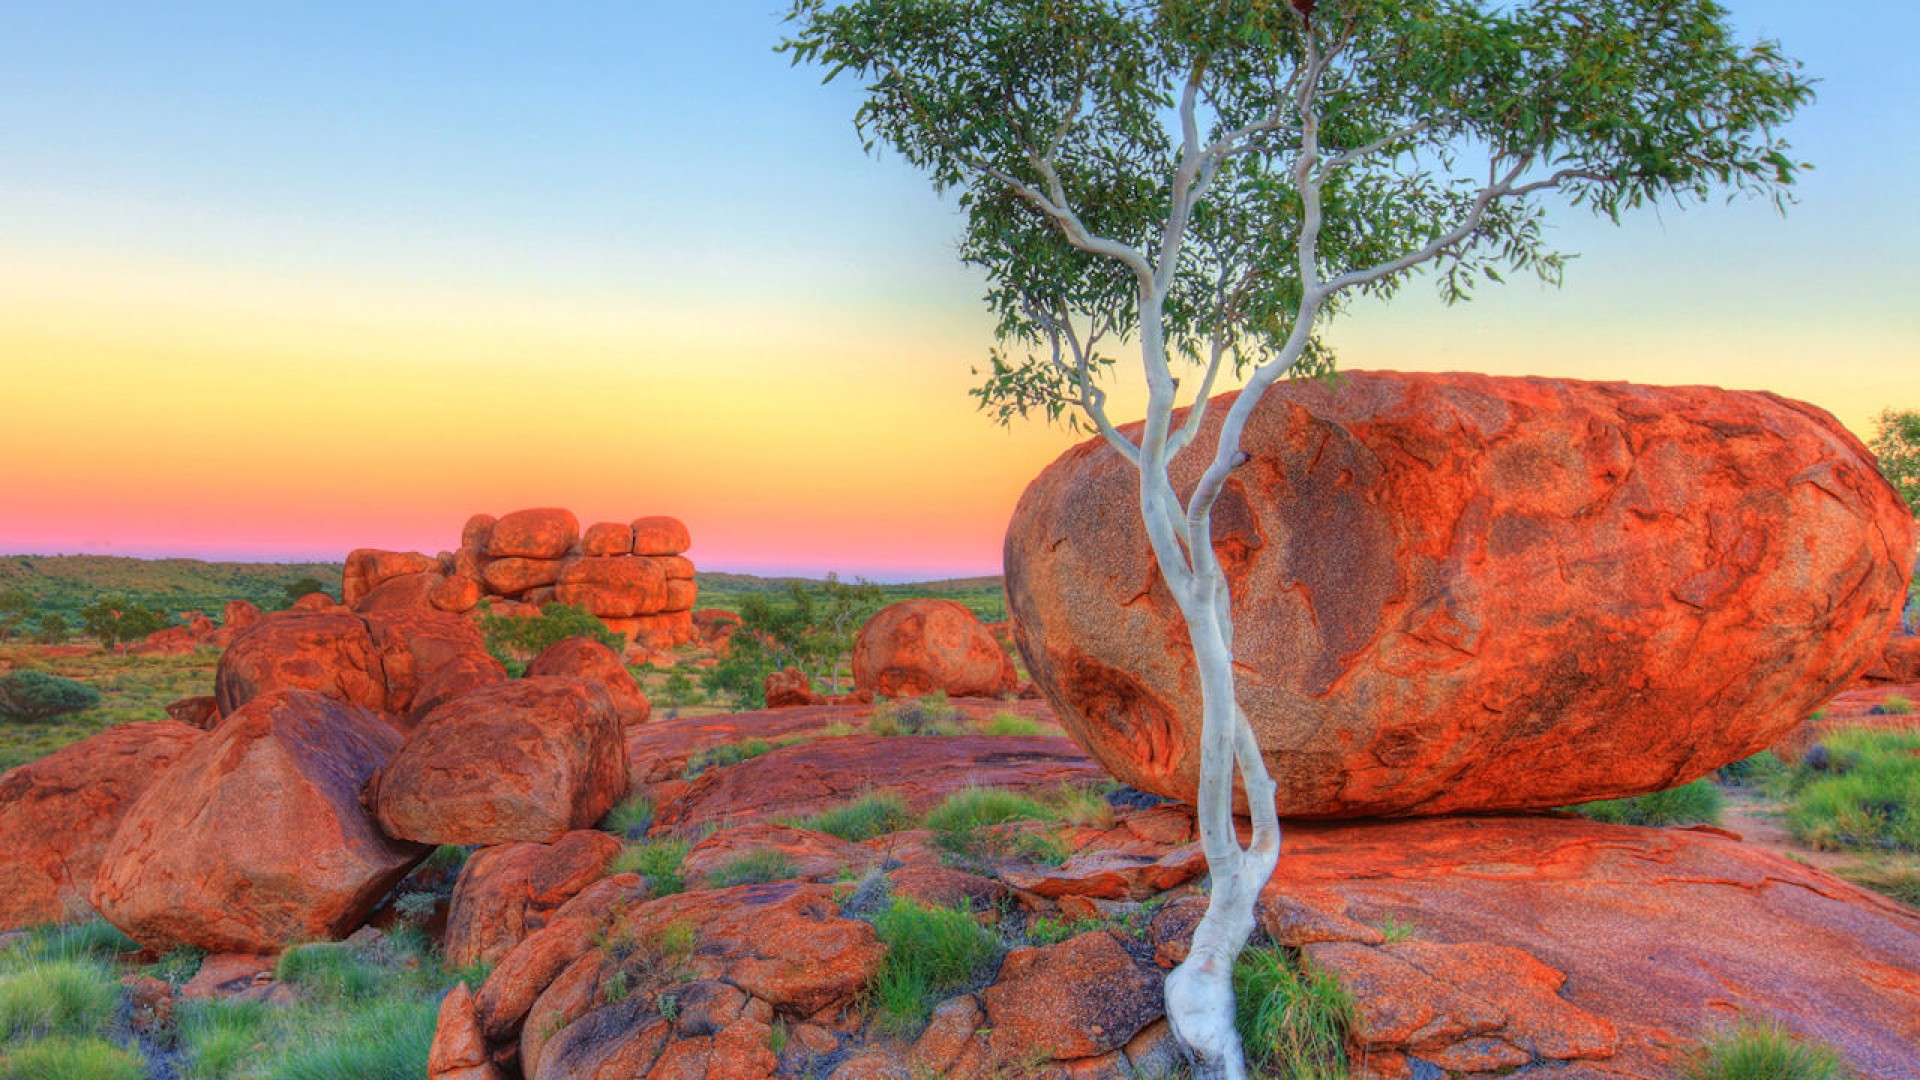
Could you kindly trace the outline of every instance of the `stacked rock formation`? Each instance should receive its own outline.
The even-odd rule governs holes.
[[[1214,544],[1231,585],[1239,700],[1268,756],[1283,816],[1360,816],[1547,807],[1662,790],[1764,749],[1874,661],[1906,595],[1914,521],[1859,441],[1817,408],[1756,392],[1478,376],[1353,372],[1336,387],[1310,380],[1275,387],[1252,414],[1241,445],[1246,454],[1213,510]],[[1067,452],[1030,485],[1005,541],[1008,601],[1027,668],[1077,740],[1122,781],[1172,798],[1194,799],[1200,758],[1198,682],[1185,628],[1146,545],[1131,467],[1098,438]],[[1176,488],[1190,491],[1228,410],[1223,398],[1174,474]]]
[[[683,555],[692,544],[685,524],[671,517],[643,517],[628,523],[596,523],[583,530],[574,514],[561,508],[535,508],[496,517],[480,514],[467,521],[458,550],[437,556],[359,548],[347,557],[343,588],[343,601],[359,611],[424,607],[465,614],[487,600],[496,615],[533,615],[547,602],[583,607],[636,645],[657,650],[690,643],[697,637],[691,610],[697,596],[694,564]]]

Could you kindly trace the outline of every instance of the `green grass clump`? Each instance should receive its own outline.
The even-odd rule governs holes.
[[[683,840],[662,840],[627,846],[615,859],[610,868],[613,874],[638,873],[647,879],[651,896],[658,897],[676,894],[685,891],[685,881],[682,872],[682,865],[691,845]]]
[[[1316,970],[1304,970],[1296,959],[1280,948],[1251,946],[1243,951],[1233,971],[1237,1025],[1253,1076],[1262,1080],[1343,1080],[1349,1073],[1346,1051],[1347,1036],[1354,1023],[1354,1003],[1332,975]]]
[[[871,734],[885,736],[908,735],[950,735],[967,733],[961,722],[957,708],[950,703],[944,692],[936,692],[920,699],[900,699],[884,702],[875,708],[868,720],[868,729]]]
[[[982,730],[985,734],[999,736],[1027,736],[1048,734],[1047,729],[1037,721],[1008,712],[999,712],[983,723]]]
[[[635,795],[628,798],[611,809],[599,825],[600,830],[625,840],[633,841],[642,840],[650,829],[657,809],[652,799],[644,795]]]
[[[1681,1076],[1686,1080],[1841,1080],[1852,1075],[1834,1049],[1822,1043],[1801,1041],[1775,1025],[1748,1023],[1704,1042],[1685,1066]]]
[[[1902,695],[1890,694],[1880,702],[1880,710],[1883,715],[1895,715],[1900,716],[1911,715],[1913,711],[1913,704],[1910,699]]]
[[[738,743],[722,745],[698,752],[690,757],[682,775],[682,779],[692,779],[711,769],[734,764],[768,753],[775,747],[766,740],[753,739]]]
[[[7,1080],[143,1080],[147,1075],[146,1063],[138,1054],[99,1038],[57,1037],[0,1049],[0,1078]]]
[[[709,888],[724,888],[748,884],[759,884],[791,878],[797,875],[797,870],[789,857],[776,849],[761,847],[742,852],[722,864],[709,876],[707,884]]]
[[[85,1038],[102,1030],[112,1021],[119,994],[116,976],[104,965],[94,960],[30,958],[16,961],[10,960],[0,972],[0,1043],[10,1044],[30,1040],[57,1037]]]
[[[370,998],[380,991],[387,980],[387,973],[358,950],[341,944],[323,943],[292,948],[283,954],[276,968],[276,978],[280,981],[317,995],[343,1001],[357,1001]]]
[[[1920,857],[1895,855],[1861,864],[1835,868],[1836,875],[1856,884],[1880,893],[1913,907],[1920,908]]]
[[[952,794],[925,816],[923,825],[935,833],[937,842],[950,848],[961,849],[969,846],[979,831],[990,826],[1023,820],[1046,820],[1051,816],[1046,807],[1037,800],[1015,792],[1000,789],[968,787]]]
[[[1703,778],[1675,788],[1632,797],[1581,804],[1570,809],[1595,821],[1638,826],[1666,826],[1718,822],[1723,803],[1722,796],[1713,781]]]
[[[77,960],[82,959],[113,960],[121,954],[138,951],[139,945],[105,920],[97,917],[86,922],[45,925],[34,929],[26,942],[14,950],[19,956],[53,960]]]
[[[1824,741],[1832,761],[1845,763],[1843,768],[1825,772],[1800,771],[1796,776],[1786,816],[1794,835],[1814,847],[1829,850],[1865,848],[1920,852],[1920,732],[1852,730],[1835,733]]]
[[[188,1062],[185,1074],[187,1080],[218,1080],[239,1075],[242,1068],[263,1055],[264,1030],[269,1017],[269,1007],[263,1003],[222,1000],[190,1001],[182,1003],[176,1014],[179,1043]]]
[[[1793,767],[1769,749],[1723,766],[1715,774],[1719,781],[1726,784],[1770,790],[1784,783],[1793,771]]]
[[[998,950],[997,938],[963,909],[925,907],[907,900],[895,899],[873,919],[876,934],[889,949],[882,969],[869,991],[878,1029],[887,1032],[909,1032],[923,1025],[941,996],[968,983],[992,961]]]
[[[796,827],[832,835],[851,842],[859,842],[914,827],[916,820],[904,798],[895,791],[872,792],[853,801],[807,817],[791,819],[788,823]]]
[[[274,1059],[262,1073],[266,1080],[415,1080],[424,1075],[437,1020],[438,1005],[429,998],[385,998],[372,1001],[367,1007],[342,1014],[335,1022],[289,1033],[290,1039],[272,1055]]]

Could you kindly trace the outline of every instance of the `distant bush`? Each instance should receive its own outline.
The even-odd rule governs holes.
[[[0,717],[22,722],[35,722],[93,707],[101,701],[101,695],[95,689],[82,683],[33,670],[19,670],[0,676]]]
[[[488,651],[514,674],[522,674],[527,663],[553,645],[572,637],[585,637],[603,644],[617,656],[625,649],[625,639],[583,608],[556,603],[547,603],[538,616],[522,618],[495,615],[484,605],[478,620]]]
[[[1593,820],[1609,823],[1644,826],[1667,826],[1718,822],[1723,800],[1718,788],[1711,780],[1703,778],[1679,787],[1638,796],[1583,804],[1571,807],[1573,811]]]
[[[71,628],[66,618],[57,612],[47,612],[39,617],[37,630],[35,636],[37,641],[44,644],[59,644],[64,642],[71,636]]]
[[[1684,1067],[1681,1076],[1686,1080],[1842,1080],[1852,1075],[1833,1048],[1820,1042],[1801,1041],[1777,1026],[1749,1023],[1703,1043]]]
[[[170,620],[165,612],[157,608],[144,606],[124,597],[110,597],[96,602],[81,609],[79,613],[85,632],[110,647],[121,643],[139,640],[170,625]]]
[[[1855,730],[1832,733],[1823,742],[1829,761],[1844,765],[1821,773],[1805,768],[1794,775],[1787,815],[1790,828],[1802,841],[1821,849],[1868,848],[1920,852],[1920,732]]]
[[[300,598],[313,593],[322,593],[331,596],[322,580],[312,576],[307,576],[285,585],[281,606],[288,609]]]
[[[34,612],[34,605],[32,597],[17,590],[0,590],[0,641],[4,641],[11,637]]]

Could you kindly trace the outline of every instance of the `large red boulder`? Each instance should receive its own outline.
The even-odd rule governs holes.
[[[1877,681],[1904,683],[1920,682],[1920,635],[1896,633],[1885,642],[1880,655],[1865,674],[1866,678]]]
[[[505,668],[487,652],[485,640],[471,619],[427,608],[367,613],[363,618],[380,662],[380,670],[387,689],[385,709],[405,725],[419,719],[441,703],[482,686],[506,680]]]
[[[269,615],[247,627],[221,656],[216,674],[215,694],[222,715],[231,715],[256,696],[278,690],[309,689],[377,711],[387,708],[387,692],[378,654],[365,622],[356,615],[290,612]]]
[[[995,697],[1011,692],[1018,681],[1014,663],[972,611],[955,601],[922,598],[900,601],[879,610],[859,631],[852,652],[852,668],[856,690],[887,697],[921,696],[938,691],[953,696]]]
[[[554,841],[570,830],[591,827],[626,794],[629,784],[628,757],[618,716],[603,689],[575,678],[534,677],[489,685],[447,701],[423,717],[369,791],[381,825],[391,835],[429,844],[489,844]]]
[[[343,571],[343,602],[349,606],[355,606],[371,592],[389,580],[399,576],[436,572],[440,569],[438,561],[430,556],[415,552],[396,552],[373,549],[356,549],[348,554]]]
[[[1534,379],[1360,372],[1276,386],[1251,416],[1242,444],[1247,457],[1228,481],[1213,514],[1215,547],[1231,584],[1238,693],[1277,781],[1280,812],[1298,816],[1397,814],[1549,806],[1663,789],[1763,749],[1870,663],[1905,593],[1914,524],[1866,450],[1825,412],[1767,394]],[[1099,439],[1070,450],[1034,480],[1017,508],[1006,539],[1007,593],[1026,666],[1076,738],[1121,781],[1173,798],[1194,799],[1199,766],[1197,681],[1186,631],[1143,537],[1134,469]],[[1174,470],[1177,489],[1191,490],[1231,399],[1216,400],[1199,437]]]
[[[116,726],[0,775],[0,900],[0,931],[62,920],[89,909],[88,892],[107,845],[135,800],[161,775],[204,737],[200,730],[178,722],[164,721]]]
[[[531,676],[560,676],[577,678],[599,686],[606,692],[622,725],[627,726],[646,723],[651,715],[651,705],[635,678],[618,656],[600,642],[584,637],[574,637],[560,641],[546,649],[530,662],[524,674]]]
[[[515,557],[539,559],[558,559],[566,555],[580,537],[578,520],[572,512],[561,508],[538,508],[512,512],[499,518],[487,534],[486,554],[492,558]]]
[[[559,560],[510,557],[488,561],[481,570],[482,579],[487,590],[493,594],[505,596],[518,596],[531,590],[552,585],[558,581],[563,563]]]
[[[598,617],[624,618],[655,614],[667,609],[667,581],[663,568],[653,559],[609,556],[572,559],[564,563],[557,580],[556,599],[562,603],[581,607]]]
[[[631,552],[638,556],[677,556],[688,550],[691,546],[690,535],[687,526],[676,518],[665,516],[650,516],[636,519],[631,522],[632,539]]]
[[[186,944],[213,952],[271,953],[300,940],[338,937],[352,931],[429,849],[384,836],[360,804],[361,788],[398,746],[401,738],[372,711],[310,691],[288,690],[257,697],[202,739],[138,798],[108,846],[92,888],[92,902],[107,919],[145,946],[162,949]]]
[[[446,579],[436,571],[396,575],[368,591],[351,607],[358,613],[385,611],[415,610],[431,607],[434,592]]]
[[[626,524],[602,522],[589,526],[583,534],[579,544],[580,553],[587,556],[624,556],[631,553],[633,538],[632,528]]]
[[[226,603],[223,608],[222,624],[224,628],[236,631],[259,620],[263,614],[262,610],[252,602],[245,600],[234,600]]]

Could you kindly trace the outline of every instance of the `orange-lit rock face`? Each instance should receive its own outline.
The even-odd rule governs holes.
[[[686,525],[676,518],[665,516],[650,516],[636,519],[631,523],[633,538],[631,550],[633,554],[643,556],[675,556],[687,551],[691,547],[690,535]]]
[[[516,557],[542,559],[557,559],[567,554],[580,536],[578,520],[571,511],[560,508],[538,508],[512,512],[498,519],[487,534],[487,554],[492,557]],[[483,530],[471,527],[468,532],[477,533]]]
[[[998,696],[1012,690],[1017,680],[1014,664],[971,610],[951,600],[910,599],[882,608],[859,630],[852,653],[851,664],[857,690],[889,697],[918,696],[940,691],[955,696]]]
[[[1231,581],[1240,698],[1268,755],[1283,815],[1338,816],[1549,806],[1660,789],[1764,748],[1876,656],[1905,589],[1913,523],[1857,441],[1820,410],[1765,394],[1459,375],[1345,374],[1337,388],[1311,381],[1277,386],[1254,414],[1242,445],[1248,456],[1214,510],[1215,543]],[[1185,630],[1146,547],[1131,467],[1096,440],[1067,452],[1031,484],[1006,539],[1007,593],[1026,665],[1071,732],[1118,778],[1149,791],[1191,800],[1197,783],[1199,702]],[[1189,491],[1228,404],[1209,410],[1210,427],[1176,469],[1176,486]]]

